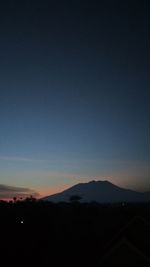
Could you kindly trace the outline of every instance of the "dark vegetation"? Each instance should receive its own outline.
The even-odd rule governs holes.
[[[86,204],[80,204],[77,198],[73,197],[71,203],[61,203],[55,204],[46,202],[38,202],[30,198],[25,201],[15,201],[8,203],[0,201],[0,221],[1,229],[0,242],[1,262],[4,262],[3,266],[39,266],[43,267],[48,266],[98,266],[125,267],[124,262],[123,258],[119,260],[113,259],[115,263],[111,262],[105,262],[105,259],[111,250],[122,238],[126,238],[144,255],[143,259],[148,259],[150,254],[150,232],[149,228],[150,222],[150,204],[139,204],[135,205],[131,204],[101,205],[96,203]],[[126,255],[126,259],[130,262],[132,259]],[[134,261],[125,266],[133,266]],[[141,266],[150,266],[144,263]],[[122,265],[119,263],[122,259]],[[135,266],[139,266],[137,262]]]

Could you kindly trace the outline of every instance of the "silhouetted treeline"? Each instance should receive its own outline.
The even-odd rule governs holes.
[[[113,260],[116,266],[121,267],[119,256],[116,263],[116,258],[114,251],[121,250],[125,242],[121,240],[127,240],[125,243],[126,249],[122,250],[119,254],[126,252],[126,257],[133,264],[136,258],[139,263],[140,261],[139,257],[143,261],[149,260],[150,250],[150,232],[149,228],[150,222],[150,204],[135,204],[101,205],[96,203],[86,204],[81,204],[77,202],[67,203],[58,203],[58,204],[35,201],[22,201],[9,203],[0,202],[0,213],[1,239],[0,243],[1,259],[5,261],[5,266],[59,266],[114,266]],[[104,259],[110,258],[113,252],[111,263]],[[142,266],[150,266],[146,263],[142,263]],[[132,259],[131,254],[135,254]],[[137,262],[136,266],[139,266]],[[122,262],[124,261],[122,257]],[[21,257],[21,265],[20,264]]]

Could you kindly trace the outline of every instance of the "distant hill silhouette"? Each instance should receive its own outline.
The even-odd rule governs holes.
[[[121,188],[113,184],[108,181],[90,181],[92,182],[84,183],[80,183],[76,185],[75,185],[68,189],[63,191],[64,192],[59,193],[49,196],[43,198],[42,200],[46,201],[59,202],[69,202],[72,196],[77,196],[81,197],[80,202],[88,202],[109,203],[116,203],[125,202],[129,203],[129,202],[133,203],[138,202],[150,202],[150,193],[143,193]]]

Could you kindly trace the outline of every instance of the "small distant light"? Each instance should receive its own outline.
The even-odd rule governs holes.
[[[25,222],[22,220],[21,223],[22,224]]]

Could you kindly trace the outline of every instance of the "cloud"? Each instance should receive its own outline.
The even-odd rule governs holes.
[[[0,199],[12,199],[13,197],[22,198],[20,197],[25,198],[31,196],[31,195],[35,197],[38,197],[39,195],[38,193],[31,189],[22,187],[8,186],[9,185],[0,184]]]
[[[45,160],[38,160],[30,158],[17,157],[11,156],[13,157],[7,156],[0,156],[0,160],[3,161],[8,161],[23,162],[34,162],[32,163],[36,162],[35,163],[45,162]]]

